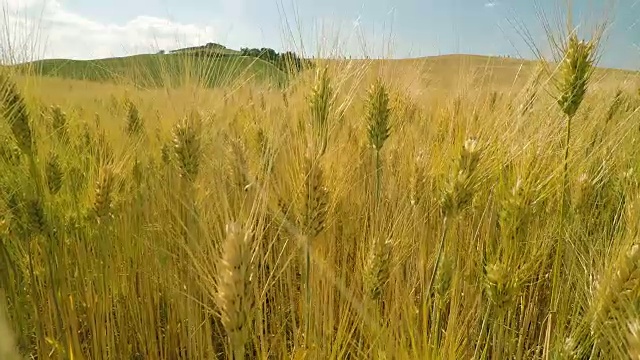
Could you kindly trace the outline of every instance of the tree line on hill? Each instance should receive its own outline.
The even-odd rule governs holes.
[[[207,57],[214,56],[226,57],[231,56],[246,56],[260,59],[268,62],[285,72],[299,72],[312,66],[312,62],[308,59],[302,58],[295,53],[290,51],[279,53],[270,48],[243,48],[239,51],[229,49],[222,45],[215,43],[207,43],[206,45],[177,49],[169,52],[172,54],[188,54],[192,56],[203,56]],[[166,51],[160,51],[159,54],[166,54]]]
[[[285,72],[298,72],[311,67],[313,63],[307,59],[302,58],[295,53],[290,51],[279,53],[270,48],[263,48],[259,49],[255,48],[240,48],[240,55],[243,56],[258,58],[271,63]]]

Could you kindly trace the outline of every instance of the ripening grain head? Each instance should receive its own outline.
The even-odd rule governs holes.
[[[576,34],[572,33],[569,37],[564,50],[564,58],[560,65],[557,86],[560,93],[557,101],[564,113],[569,117],[573,117],[577,111],[585,96],[589,82],[593,74],[596,46],[596,42],[579,40]]]
[[[251,255],[251,236],[238,223],[229,223],[226,228],[226,237],[223,242],[222,255],[218,270],[217,303],[221,316],[222,322],[229,340],[230,347],[234,356],[244,356],[245,347],[251,336],[251,325],[254,302],[251,284],[252,278]]]

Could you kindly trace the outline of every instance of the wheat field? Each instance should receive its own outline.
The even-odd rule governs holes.
[[[23,76],[4,69],[0,76],[0,300],[0,359],[640,359],[640,143],[640,94],[634,78],[609,78],[594,70],[596,44],[568,36],[559,63],[530,63],[500,86],[477,85],[490,70],[481,68],[446,91],[421,81],[417,66],[381,61],[322,61],[284,87],[245,83],[213,89],[201,88],[196,82],[175,88],[143,89],[128,85]]]

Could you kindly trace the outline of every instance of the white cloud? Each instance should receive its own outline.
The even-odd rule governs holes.
[[[496,6],[497,6],[497,2],[493,1],[491,1],[486,3],[485,2],[484,7],[488,8],[492,8]]]
[[[33,58],[60,58],[83,59],[130,55],[138,53],[154,52],[160,49],[173,49],[178,47],[199,45],[209,42],[219,42],[234,48],[261,41],[260,32],[249,25],[242,18],[242,5],[223,7],[223,13],[208,24],[193,24],[179,22],[157,17],[141,15],[121,24],[98,21],[68,10],[60,0],[0,0],[5,25],[1,27],[0,49],[4,54],[9,46],[14,53],[22,51],[25,55],[17,55],[20,60],[26,56]]]
[[[40,4],[43,2],[40,0],[4,0],[3,3],[4,7],[13,10],[21,8],[29,8],[34,6],[35,5]]]

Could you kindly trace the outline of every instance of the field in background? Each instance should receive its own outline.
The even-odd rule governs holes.
[[[95,60],[68,60],[64,59],[42,60],[16,66],[16,70],[25,75],[31,75],[89,81],[132,84],[143,88],[156,87],[174,87],[197,82],[206,87],[215,87],[228,86],[241,80],[267,83],[280,84],[284,82],[286,77],[285,73],[271,64],[260,59],[236,56],[232,57],[200,57],[181,54],[157,54],[153,55],[138,55],[126,57]]]
[[[22,75],[88,81],[134,86],[145,89],[154,88],[172,88],[195,83],[207,88],[236,86],[245,82],[276,86],[286,86],[293,77],[265,60],[240,55],[227,49],[223,55],[198,56],[190,55],[188,47],[175,53],[139,55],[95,60],[77,60],[55,59],[35,61],[14,67]],[[536,66],[535,61],[472,55],[445,55],[432,57],[407,59],[365,60],[312,60],[313,62],[351,69],[358,73],[365,69],[369,73],[378,73],[380,68],[398,78],[405,87],[426,90],[461,91],[466,87],[475,89],[484,88],[488,91],[498,90],[510,93],[518,91],[525,86]],[[621,86],[639,87],[638,74],[631,70],[597,69],[593,83],[597,86],[610,86],[609,90]]]
[[[640,355],[640,211],[639,87],[635,72],[596,70],[576,111],[567,144],[567,107],[558,103],[555,85],[572,77],[532,62],[471,56],[399,60],[318,61],[315,68],[283,81],[275,67],[239,57],[213,64],[185,63],[173,54],[87,62],[42,61],[40,77],[5,71],[0,77],[0,262],[1,309],[7,309],[7,319],[0,318],[0,359],[29,355],[65,359],[212,359],[216,358],[401,359],[637,359]]]

